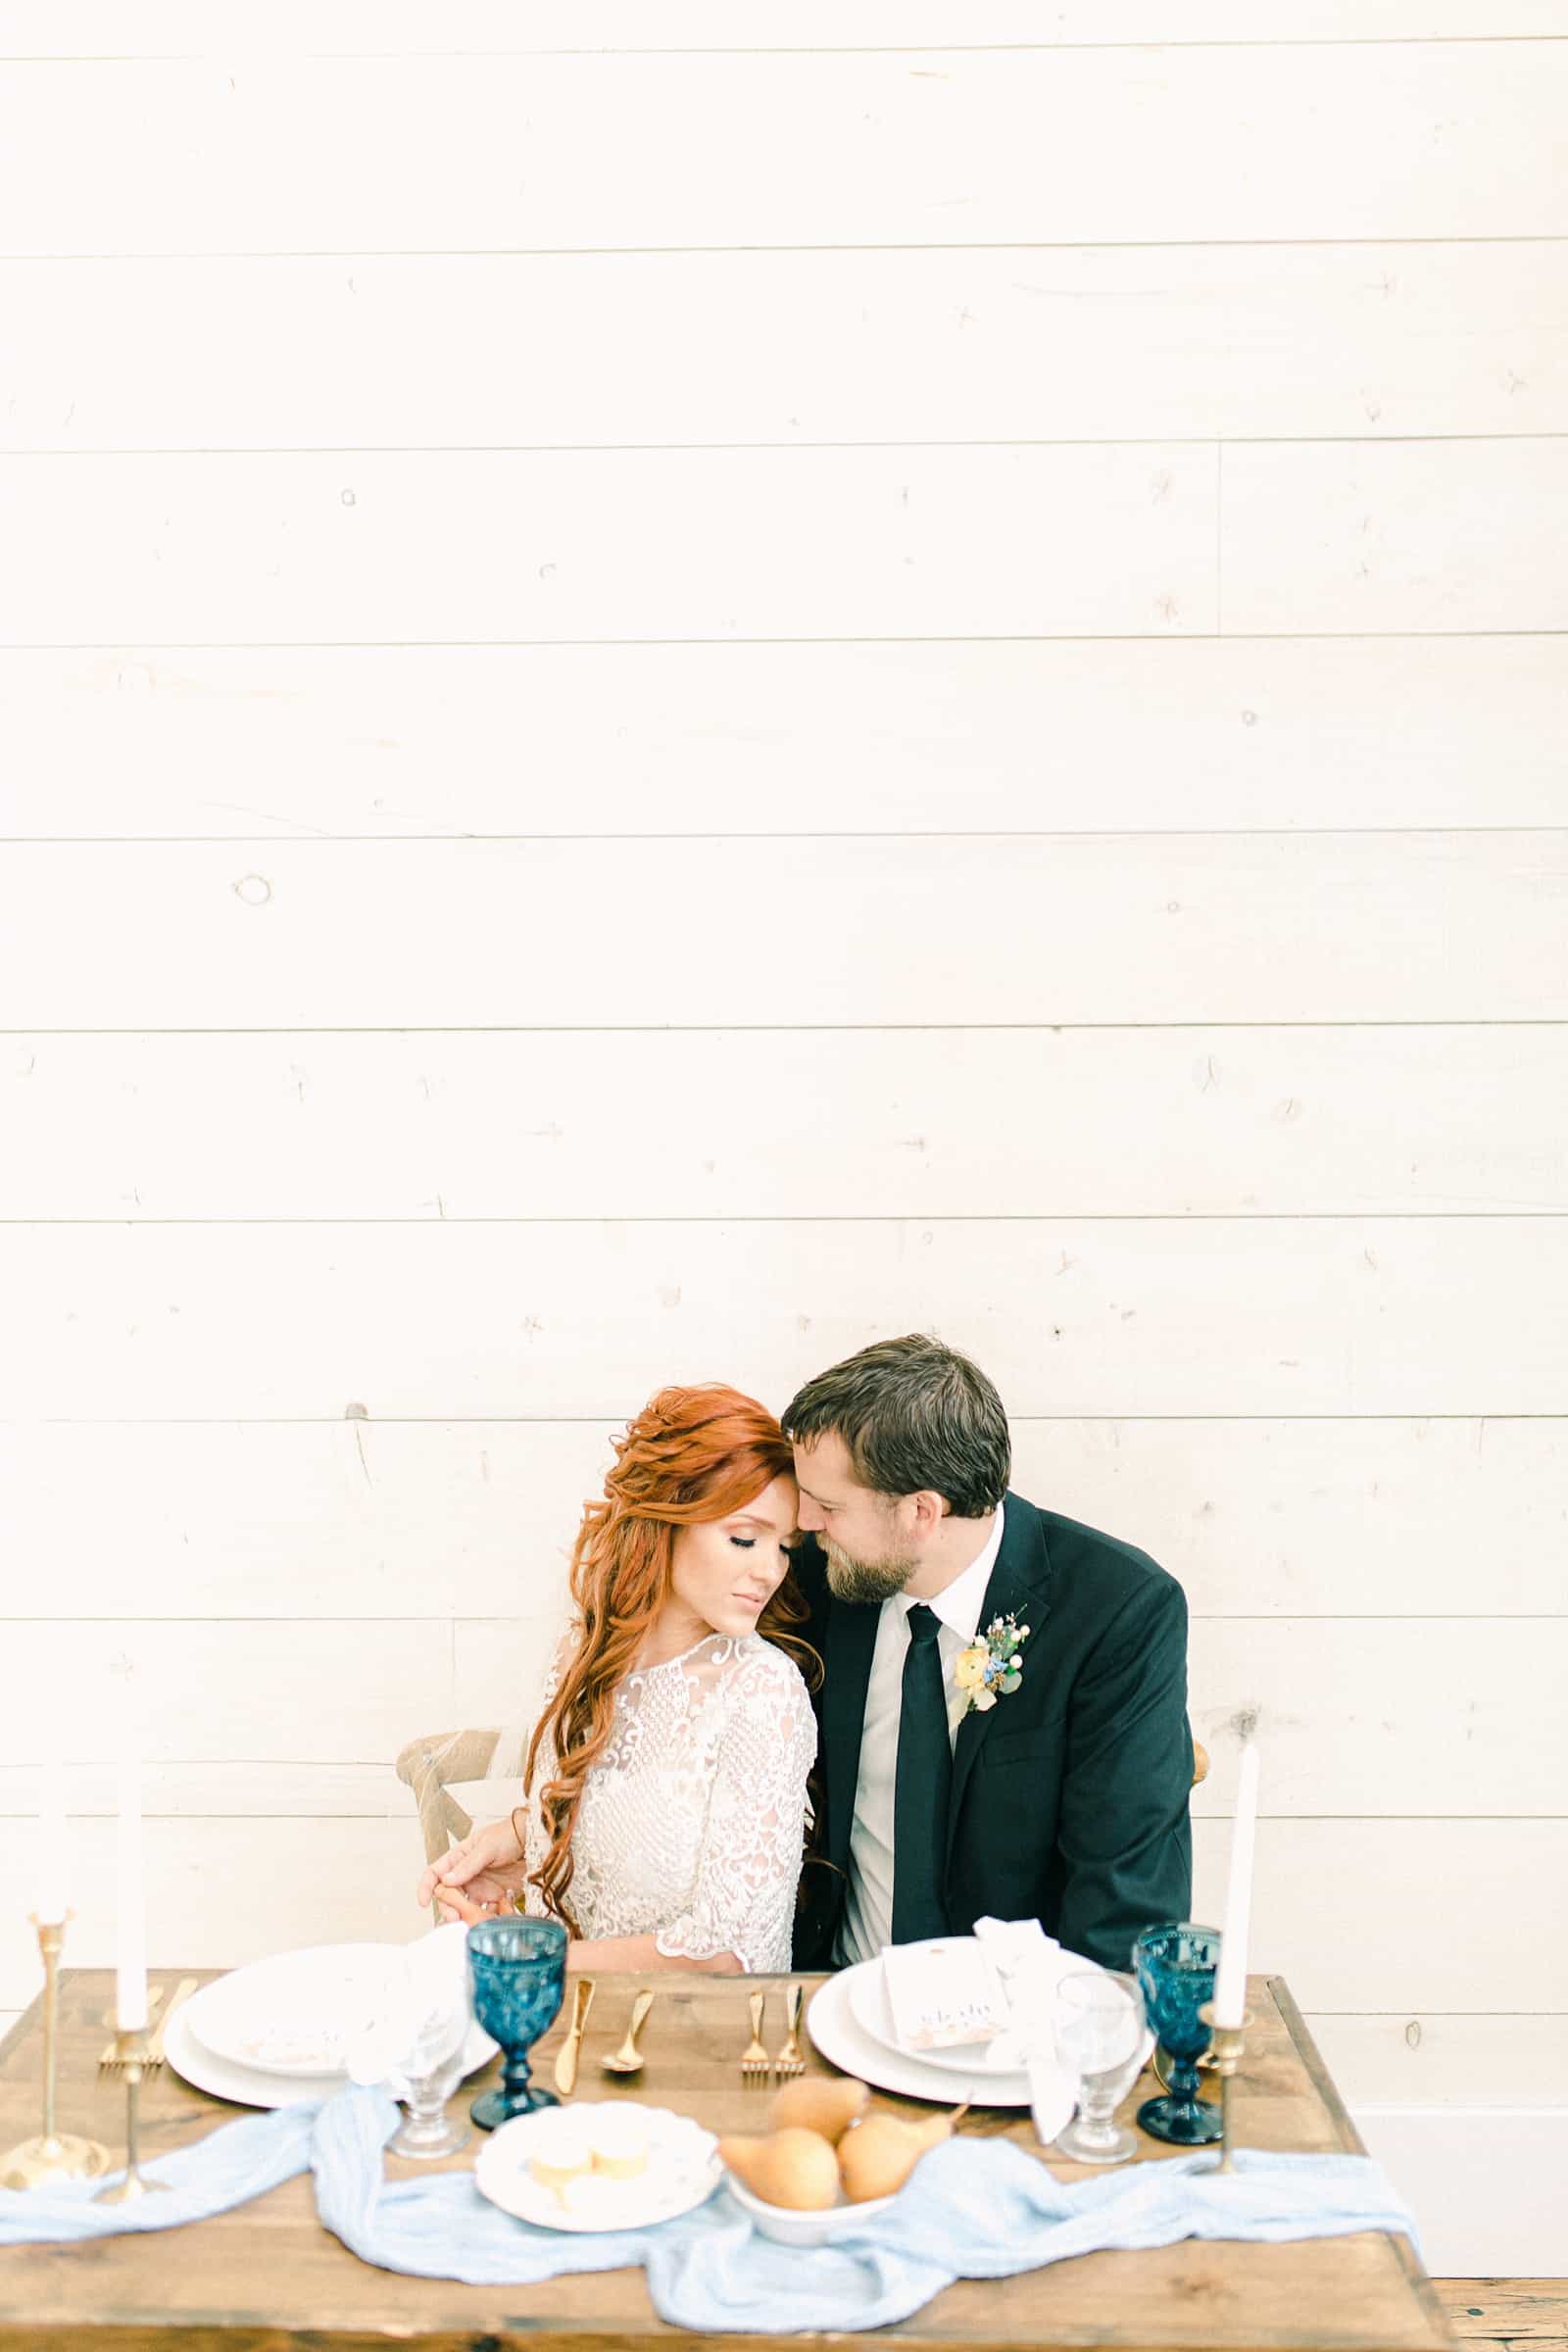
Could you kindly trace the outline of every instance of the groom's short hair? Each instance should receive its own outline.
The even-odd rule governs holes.
[[[928,1489],[942,1494],[956,1517],[977,1518],[995,1510],[1004,1498],[1010,1473],[1010,1439],[1005,1413],[995,1386],[971,1360],[931,1336],[917,1334],[876,1343],[806,1383],[780,1416],[786,1438],[808,1444],[833,1431],[842,1437],[859,1482],[883,1495],[898,1496]]]

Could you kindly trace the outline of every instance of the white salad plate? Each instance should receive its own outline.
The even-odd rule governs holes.
[[[724,2175],[714,2135],[687,2117],[625,2099],[601,2102],[574,2101],[569,2108],[545,2108],[500,2125],[478,2153],[473,2174],[476,2188],[501,2209],[531,2225],[567,2232],[597,2232],[642,2229],[678,2217],[709,2199]],[[592,2204],[574,2212],[564,2205],[552,2184],[539,2180],[529,2169],[533,2156],[546,2157],[563,2131],[591,2130],[595,2118],[610,2113],[622,2117],[634,2111],[648,2130],[648,2169],[628,2180],[590,2175]]]
[[[183,2007],[187,2028],[211,2054],[256,2073],[275,2075],[293,2082],[344,2075],[348,2040],[381,2009],[394,1972],[403,1966],[403,1946],[375,1943],[344,1943],[286,1951],[240,1967],[205,1985]]]
[[[349,2085],[346,2073],[326,2077],[294,2078],[248,2068],[218,2056],[204,2047],[186,2024],[187,2002],[173,2012],[166,2028],[165,2049],[168,2062],[181,2078],[194,2086],[230,2103],[261,2108],[274,2108],[324,2098]],[[463,2055],[464,2077],[476,2073],[495,2053],[496,2045],[477,2025],[470,2025]],[[395,2099],[407,2097],[407,2084],[396,2075],[389,2077],[385,2087]]]
[[[808,2014],[810,2037],[818,2052],[849,2075],[900,2095],[950,2105],[965,2100],[992,2107],[1031,2106],[1030,2080],[1023,2071],[1001,2076],[972,2068],[966,2073],[933,2065],[926,2054],[915,2055],[882,2042],[860,2023],[856,2013],[857,1981],[870,1971],[881,1984],[880,1958],[842,1970],[827,1980],[812,1997]],[[1050,2137],[1070,2119],[1077,2084],[1063,2073],[1065,2102],[1059,2123],[1043,2135]]]
[[[376,2013],[388,1984],[406,1964],[407,1946],[366,1943],[311,1947],[252,1963],[213,1981],[172,2013],[166,2031],[166,2055],[178,2073],[197,2087],[238,2104],[271,2108],[329,2095],[349,2082],[345,2059],[349,2038]],[[463,2050],[463,2074],[472,2074],[493,2056],[497,2045],[471,2022]],[[395,2077],[388,2081],[394,2096],[405,2097],[407,2085]]]
[[[991,2040],[913,2051],[899,2041],[882,1963],[879,1957],[844,1972],[851,1981],[850,2003],[857,2026],[886,2050],[967,2080],[1023,2081],[1024,2069],[1010,2056],[1006,2039],[1000,2035]],[[948,1943],[972,1939],[945,1938]]]

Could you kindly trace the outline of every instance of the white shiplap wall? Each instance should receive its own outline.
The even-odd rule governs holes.
[[[1551,148],[1568,82],[1565,0],[1296,0],[1267,18],[1234,0],[1034,10],[1012,0],[734,9],[500,5],[41,6],[0,6],[0,1274],[6,1548],[0,1884],[20,1884],[37,1711],[68,1676],[82,1812],[76,1958],[104,1959],[109,1787],[94,1730],[128,1660],[153,1711],[153,1958],[221,1964],[295,1938],[404,1931],[416,1839],[387,1759],[416,1731],[516,1715],[559,1600],[562,1554],[615,1420],[662,1378],[731,1376],[770,1398],[869,1336],[924,1323],[975,1348],[1015,1409],[1022,1487],[1145,1544],[1185,1579],[1194,1608],[1194,1717],[1216,1761],[1197,1800],[1200,1908],[1216,1905],[1238,1707],[1259,1706],[1269,1749],[1257,1959],[1288,1974],[1352,2099],[1549,2104],[1568,2098],[1562,1466],[1568,686],[1568,202]],[[0,1917],[0,2008],[31,1993],[18,1903]]]

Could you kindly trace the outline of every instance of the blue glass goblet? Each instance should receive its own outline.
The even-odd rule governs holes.
[[[478,2023],[500,2046],[503,2054],[503,2083],[480,2094],[469,2107],[472,2121],[487,2132],[516,2116],[559,2103],[554,2093],[531,2083],[527,2052],[558,2016],[564,1995],[567,1932],[558,1919],[511,1917],[488,1920],[469,1927],[466,1947],[473,1988],[473,2012]]]
[[[1198,2013],[1211,1998],[1221,1940],[1218,1932],[1186,1922],[1150,1928],[1135,1941],[1132,1954],[1134,1971],[1144,1995],[1148,2023],[1172,2060],[1169,2095],[1147,2101],[1138,2111],[1137,2124],[1152,2136],[1176,2145],[1200,2145],[1220,2138],[1223,2127],[1220,2109],[1198,2098],[1198,2061],[1210,2042],[1210,2027]]]

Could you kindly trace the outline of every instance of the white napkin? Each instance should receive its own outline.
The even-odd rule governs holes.
[[[457,2004],[471,2013],[466,1959],[466,1926],[454,1921],[419,1936],[405,1948],[400,1960],[394,1956],[371,2013],[360,2020],[346,2038],[345,2063],[351,2082],[362,2086],[394,2085],[416,2065],[421,2029],[431,2013]]]
[[[1003,1995],[1006,2021],[991,2045],[994,2062],[1022,2069],[1037,2061],[1054,2065],[1056,2055],[1053,2024],[1057,1986],[1062,1976],[1079,1962],[1054,1939],[1047,1936],[1038,1918],[1007,1922],[988,1917],[975,1921],[973,1936],[995,1972]]]

